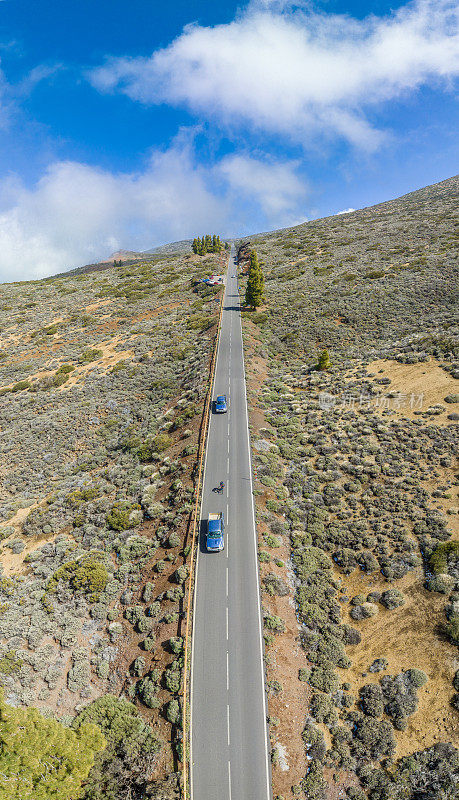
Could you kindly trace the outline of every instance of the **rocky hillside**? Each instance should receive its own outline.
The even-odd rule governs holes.
[[[459,177],[454,178],[387,203],[239,242],[241,274],[251,247],[256,247],[264,269],[266,306],[244,316],[255,469],[269,686],[274,793],[276,797],[380,799],[457,797],[459,776],[458,731],[459,715],[459,544],[456,464],[459,387],[459,322],[457,317]]]
[[[188,572],[188,527],[194,489],[196,452],[218,310],[218,289],[194,286],[191,278],[222,269],[221,257],[189,255],[142,262],[136,266],[0,286],[0,682],[9,705],[40,708],[44,714],[76,728],[86,720],[95,721],[103,727],[109,744],[94,765],[84,796],[93,800],[149,797],[177,797],[176,776],[181,745],[178,693],[181,685],[183,588]]]

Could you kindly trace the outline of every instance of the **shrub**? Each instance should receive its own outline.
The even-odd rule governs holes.
[[[326,747],[324,737],[322,731],[313,725],[311,721],[308,721],[303,731],[302,736],[307,754],[311,758],[323,762],[326,752]]]
[[[22,380],[13,385],[12,389],[11,387],[11,392],[15,393],[21,391],[28,389],[30,389],[31,385],[28,380]]]
[[[378,613],[378,609],[376,605],[372,603],[365,602],[361,605],[355,607],[351,609],[350,614],[351,617],[356,620],[366,619],[376,615]]]
[[[331,697],[327,694],[314,692],[310,702],[310,713],[317,723],[321,723],[323,722],[328,725],[337,723],[337,717]]]
[[[453,613],[447,622],[443,623],[442,630],[447,637],[455,644],[459,644],[459,613]]]
[[[426,585],[429,591],[438,592],[438,593],[447,594],[450,592],[455,583],[455,579],[451,576],[447,574],[441,573],[439,573],[430,578],[429,578]]]
[[[354,628],[348,625],[343,625],[342,627],[344,638],[344,643],[347,645],[355,645],[360,644],[362,638],[360,632]]]
[[[157,697],[157,694],[159,687],[156,681],[152,677],[147,675],[137,683],[137,688],[138,694],[142,702],[149,708],[157,708],[159,705],[159,701]]]
[[[391,589],[382,593],[380,600],[380,603],[387,608],[391,610],[401,606],[405,603],[405,599],[403,593],[396,589]]]
[[[166,709],[166,717],[171,724],[177,724],[181,722],[181,715],[179,702],[174,698],[168,702]]]
[[[130,518],[130,515],[133,510],[138,510],[140,506],[130,504],[126,502],[119,502],[114,505],[111,510],[106,516],[106,522],[110,529],[118,531],[129,529],[132,525]]]
[[[100,349],[88,349],[82,353],[79,359],[80,363],[89,363],[98,359],[102,357],[103,353]]]
[[[175,532],[173,532],[169,535],[168,540],[168,545],[170,548],[174,548],[180,545],[181,541],[181,540],[180,536]]]
[[[146,651],[151,651],[155,645],[156,639],[155,635],[151,632],[150,632],[146,637],[142,644],[143,649]]]
[[[327,370],[331,367],[331,363],[328,352],[326,349],[320,354],[317,364],[317,369],[323,371]]]
[[[56,375],[63,374],[67,374],[71,372],[75,369],[75,366],[71,364],[64,364],[59,367],[59,368],[56,373]]]
[[[147,581],[143,589],[142,596],[143,601],[148,603],[151,599],[153,595],[154,589],[154,583]]]
[[[270,573],[263,578],[263,583],[266,589],[267,593],[271,595],[286,596],[289,594],[289,589],[287,585],[283,579],[279,577],[274,573]]]
[[[308,800],[322,800],[325,796],[325,789],[328,787],[326,781],[324,780],[322,764],[316,760],[312,760],[309,765],[307,774],[301,783],[302,788]]]
[[[453,687],[458,691],[459,691],[459,669],[457,670],[456,670],[452,683],[453,683]]]
[[[299,680],[303,682],[307,682],[309,679],[310,673],[310,669],[308,668],[300,668],[299,671],[298,676]]]
[[[414,687],[418,688],[423,686],[428,682],[428,678],[425,672],[419,669],[412,668],[407,670],[406,670],[404,674],[409,683]]]
[[[178,655],[182,652],[183,648],[183,638],[181,637],[172,637],[169,641],[169,647],[172,653]]]
[[[23,664],[23,660],[19,658],[13,650],[8,650],[0,659],[0,673],[4,675],[11,675],[19,671]]]
[[[384,756],[391,757],[395,750],[396,745],[392,730],[392,726],[385,720],[378,720],[372,717],[366,716],[356,721],[354,729],[354,738],[351,744],[351,750],[359,760],[376,760]]]
[[[155,452],[161,453],[168,449],[172,445],[173,441],[167,434],[159,434],[153,439],[152,443],[152,447]]]
[[[72,723],[72,728],[77,730],[84,724],[91,722],[99,726],[105,737],[107,744],[105,751],[96,756],[94,766],[85,785],[85,799],[90,800],[122,800],[127,797],[137,797],[142,794],[159,752],[160,745],[147,722],[143,720],[135,706],[124,699],[107,694],[84,708]]]
[[[166,669],[164,673],[164,680],[166,688],[172,693],[176,694],[180,691],[181,685],[181,670],[176,661]]]
[[[448,562],[454,560],[459,559],[459,541],[450,541],[446,542],[439,544],[430,557],[429,562],[431,569],[435,574],[448,572]]]
[[[174,572],[173,579],[179,584],[183,584],[186,580],[188,576],[189,572],[188,568],[184,565],[178,567],[176,571]]]
[[[282,619],[278,616],[265,613],[264,616],[264,625],[267,629],[276,633],[283,633],[285,630],[285,625]]]
[[[140,656],[135,659],[135,660],[132,668],[135,675],[141,677],[144,671],[145,671],[146,663],[144,656]]]
[[[323,664],[321,665],[314,665],[311,670],[309,681],[310,685],[322,692],[331,693],[337,690],[339,686],[339,680],[331,665]]]
[[[365,714],[372,717],[378,717],[382,716],[384,709],[384,703],[383,694],[380,686],[376,684],[367,684],[360,689],[360,706]]]
[[[72,561],[64,563],[52,576],[47,583],[44,598],[46,598],[46,594],[55,593],[60,581],[68,582],[74,591],[83,591],[86,595],[89,602],[97,602],[101,593],[106,587],[108,580],[108,575],[106,567],[99,559],[100,557],[98,553],[91,553],[77,561]]]

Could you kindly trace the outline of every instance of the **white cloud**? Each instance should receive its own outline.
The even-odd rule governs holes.
[[[39,182],[30,189],[10,179],[0,184],[0,194],[3,210],[0,214],[0,280],[17,280],[41,277],[104,257],[118,248],[145,248],[156,243],[192,235],[199,228],[218,230],[226,218],[226,202],[216,197],[207,184],[208,175],[193,163],[192,154],[187,144],[179,141],[168,151],[154,153],[146,170],[138,174],[114,174],[77,162],[60,162],[53,164]]]
[[[210,229],[231,236],[250,222],[252,230],[265,225],[267,221],[280,225],[286,220],[298,217],[303,192],[301,183],[294,173],[296,163],[272,164],[244,156],[231,156],[214,165],[202,166],[196,162],[191,131],[183,131],[167,151],[154,151],[144,172],[132,174],[115,174],[80,163],[67,161],[53,164],[35,186],[27,188],[14,176],[0,182],[0,281],[35,279],[98,260],[121,248],[144,249],[164,242],[187,238]]]
[[[347,208],[349,209],[342,210],[337,212],[336,215],[341,215],[351,213],[355,211],[357,209],[351,208]]]
[[[150,58],[115,58],[89,73],[90,82],[101,91],[122,91],[134,100],[146,103],[168,103],[185,106],[197,113],[230,126],[243,123],[265,131],[279,133],[307,145],[312,134],[337,134],[354,144],[372,149],[381,142],[382,134],[371,126],[363,112],[373,104],[393,99],[406,92],[440,79],[447,81],[459,73],[458,10],[453,0],[418,0],[385,17],[369,17],[362,21],[341,15],[323,14],[289,9],[290,3],[285,1],[257,0],[231,23],[210,28],[191,25],[169,46],[153,53]]]
[[[235,194],[234,202],[237,203],[238,198],[247,198],[255,202],[262,210],[268,221],[274,220],[277,225],[287,225],[292,224],[291,219],[292,209],[296,210],[304,199],[308,188],[304,181],[300,180],[295,171],[300,163],[293,161],[287,162],[265,161],[258,159],[246,154],[234,154],[223,159],[218,168]]]

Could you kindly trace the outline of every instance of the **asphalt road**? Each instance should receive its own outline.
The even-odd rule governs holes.
[[[200,544],[197,561],[192,648],[191,698],[191,791],[193,800],[268,800],[272,797],[267,724],[257,552],[252,487],[252,482],[241,322],[233,249],[230,256],[213,395],[227,394],[228,413],[211,415],[204,473]],[[207,553],[205,549],[205,523],[209,512],[225,513],[225,549],[219,553]],[[211,491],[221,480],[226,483],[223,496]]]

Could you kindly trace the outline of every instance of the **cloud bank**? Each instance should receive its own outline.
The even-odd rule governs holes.
[[[346,16],[290,10],[290,3],[258,0],[232,23],[213,27],[188,26],[177,39],[148,58],[114,58],[87,74],[92,85],[102,92],[122,91],[133,100],[148,104],[166,103],[186,107],[202,117],[211,118],[226,126],[245,125],[270,133],[281,134],[306,146],[316,134],[338,136],[355,145],[371,150],[381,143],[383,136],[367,118],[372,106],[391,100],[433,82],[448,81],[459,73],[459,43],[458,8],[452,0],[421,0],[402,7],[388,17],[368,17],[362,21]]]
[[[304,219],[302,208],[306,189],[295,173],[296,162],[274,163],[244,156],[234,156],[210,166],[202,166],[196,161],[191,133],[184,131],[167,150],[153,152],[144,172],[129,174],[115,174],[73,161],[55,162],[32,188],[25,187],[18,179],[11,177],[0,183],[0,282],[40,278],[106,257],[120,248],[143,249],[165,242],[188,238],[209,230],[228,235],[237,232],[250,219],[251,226],[286,225],[293,219]],[[269,188],[265,197],[259,182]]]

